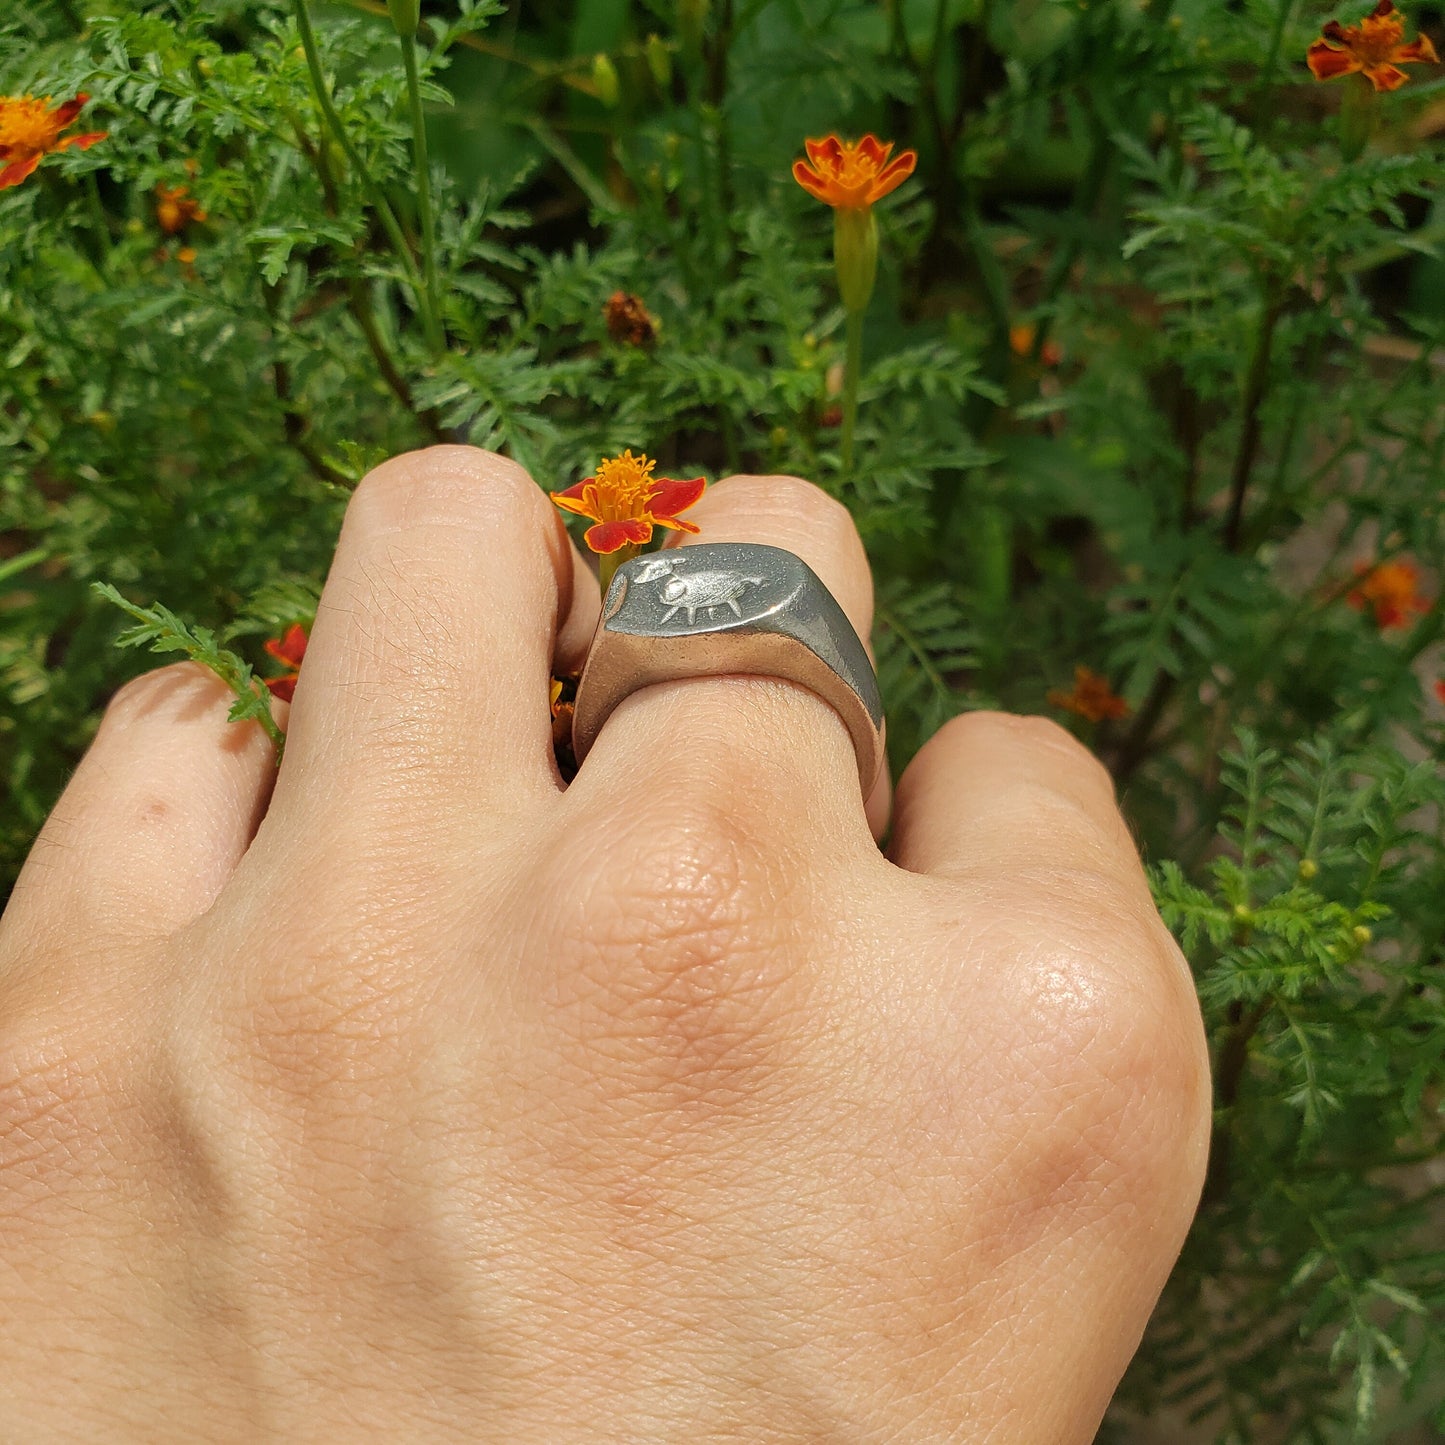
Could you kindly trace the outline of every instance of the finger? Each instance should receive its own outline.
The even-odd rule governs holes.
[[[284,819],[297,807],[307,816],[335,805],[352,817],[362,804],[426,812],[430,821],[511,810],[528,798],[557,791],[548,700],[554,653],[579,655],[597,614],[596,584],[568,540],[560,515],[521,467],[499,456],[469,447],[441,446],[389,460],[365,477],[349,505],[296,690],[284,767],[273,809]]]
[[[904,869],[963,881],[990,874],[1005,878],[1054,874],[1061,877],[1085,868],[1103,874],[1149,896],[1135,844],[1117,807],[1111,778],[1100,762],[1067,732],[1048,719],[981,711],[961,715],[944,726],[919,752],[898,782],[890,857]]]
[[[232,723],[227,716],[235,695],[211,671],[193,663],[181,663],[143,675],[122,688],[111,702],[95,738],[38,837],[17,884],[7,922],[44,933],[85,931],[134,938],[168,936],[204,913],[230,877],[255,832],[267,804],[275,772],[274,745],[255,722]]]
[[[645,759],[648,773],[696,789],[717,787],[729,793],[739,808],[751,807],[791,819],[864,818],[878,837],[886,825],[890,787],[885,776],[874,788],[864,811],[853,744],[844,722],[829,704],[801,685],[770,677],[732,676],[676,680],[647,687],[628,697],[608,719],[577,782],[610,808],[635,792],[637,760]],[[761,543],[786,549],[804,560],[834,595],[860,637],[867,640],[872,623],[873,595],[869,563],[849,512],[813,484],[788,476],[742,476],[717,481],[687,515],[701,529],[696,536],[672,535],[667,546],[723,542]]]

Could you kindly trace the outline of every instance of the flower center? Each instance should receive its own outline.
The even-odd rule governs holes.
[[[32,153],[46,151],[54,145],[59,129],[44,101],[27,97],[0,101],[0,147]]]
[[[639,518],[645,513],[647,500],[657,485],[652,473],[656,463],[644,456],[636,457],[628,450],[619,458],[602,460],[599,464],[594,479],[598,509],[602,521],[609,521]]]
[[[1357,59],[1367,64],[1379,64],[1388,61],[1392,53],[1401,43],[1404,31],[1402,21],[1393,16],[1379,18],[1372,16],[1366,17],[1360,26],[1347,28],[1344,32],[1348,46],[1355,54]]]

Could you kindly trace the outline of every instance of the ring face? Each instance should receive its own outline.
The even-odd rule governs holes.
[[[619,566],[609,589],[578,689],[573,724],[573,751],[580,764],[612,710],[631,692],[655,683],[692,676],[759,674],[789,679],[813,690],[840,713],[854,741],[865,797],[882,769],[884,754],[884,712],[873,669],[863,646],[839,604],[812,570],[792,552],[762,544],[704,543],[649,554]]]

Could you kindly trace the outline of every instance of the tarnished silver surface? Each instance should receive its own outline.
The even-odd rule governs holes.
[[[839,604],[813,571],[792,552],[760,544],[704,543],[653,553],[621,565],[611,582],[577,692],[573,724],[573,751],[580,765],[614,708],[632,692],[655,683],[689,677],[756,673],[791,680],[817,693],[841,715],[854,742],[864,794],[868,795],[883,766],[885,725],[876,677],[863,646]]]

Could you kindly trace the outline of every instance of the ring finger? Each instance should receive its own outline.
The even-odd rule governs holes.
[[[677,679],[643,688],[625,699],[607,720],[573,788],[606,814],[637,794],[639,759],[645,759],[646,773],[670,793],[680,787],[721,790],[737,808],[753,807],[771,815],[828,822],[846,818],[865,819],[874,837],[880,837],[888,818],[890,787],[885,770],[865,802],[859,794],[857,763],[848,728],[832,706],[804,686],[777,678],[750,675]],[[789,476],[742,476],[728,477],[713,485],[687,515],[701,529],[697,537],[670,536],[668,547],[721,542],[759,543],[783,548],[804,560],[832,593],[865,644],[872,624],[873,596],[869,563],[849,512],[813,484]]]

